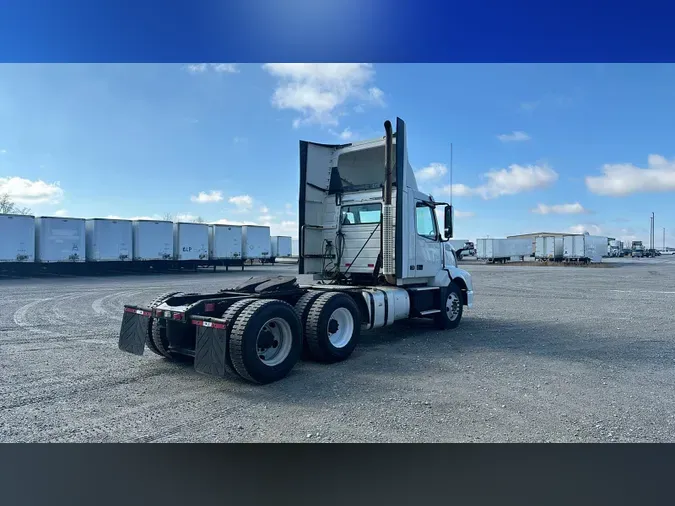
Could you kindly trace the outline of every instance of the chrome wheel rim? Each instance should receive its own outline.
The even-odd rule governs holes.
[[[452,292],[448,296],[446,300],[446,313],[450,321],[455,321],[459,316],[461,308],[461,301],[456,293]]]

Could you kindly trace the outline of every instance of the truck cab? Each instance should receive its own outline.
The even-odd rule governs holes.
[[[365,285],[387,284],[400,287],[443,286],[454,280],[462,287],[464,305],[471,306],[470,273],[458,268],[454,250],[448,241],[453,236],[453,207],[419,190],[407,153],[405,124],[399,117],[388,147],[387,136],[355,143],[327,145],[304,141],[300,142],[299,243],[299,274],[312,274],[316,280]],[[386,163],[387,158],[391,164],[388,181]],[[439,213],[443,218],[443,224],[437,219]]]

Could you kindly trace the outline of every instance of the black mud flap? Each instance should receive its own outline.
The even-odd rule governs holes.
[[[149,310],[133,306],[124,306],[124,313],[119,338],[118,346],[120,350],[140,356],[144,353],[146,337],[149,331],[150,319],[152,314]]]
[[[196,331],[195,352],[194,367],[197,372],[208,375],[217,376],[222,378],[229,377],[232,372],[232,368],[227,365],[227,358],[228,338],[227,334],[226,321],[221,319],[201,317],[193,317],[192,324],[197,326]]]

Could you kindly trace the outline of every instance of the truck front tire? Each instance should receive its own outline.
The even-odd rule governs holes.
[[[306,339],[310,355],[312,359],[319,362],[332,363],[347,359],[352,353],[358,343],[360,336],[361,325],[359,309],[356,303],[349,295],[338,292],[330,292],[323,294],[314,301],[309,310],[305,328]]]
[[[445,290],[445,294],[444,299],[441,303],[440,311],[435,318],[436,327],[442,330],[457,328],[462,318],[463,310],[463,299],[461,289],[452,281]]]

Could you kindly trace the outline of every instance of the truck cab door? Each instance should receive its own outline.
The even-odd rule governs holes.
[[[431,278],[435,276],[441,267],[441,253],[442,243],[434,209],[431,205],[421,200],[416,199],[414,212],[415,228],[414,232],[415,250],[414,264],[410,266],[411,270],[415,273],[414,277],[421,278],[427,277]]]

